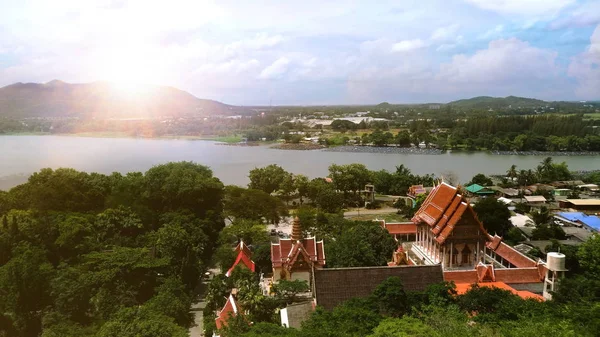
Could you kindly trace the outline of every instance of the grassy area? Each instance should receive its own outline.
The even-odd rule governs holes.
[[[585,119],[591,119],[596,120],[600,119],[600,113],[587,113],[589,114],[584,114],[583,117]]]
[[[410,220],[406,218],[402,215],[394,213],[391,213],[387,214],[361,214],[359,217],[358,215],[346,216],[350,219],[353,220],[368,221],[376,219],[382,219],[386,221],[387,222],[401,222],[408,221]]]
[[[209,138],[205,138],[203,139],[227,143],[238,143],[242,141],[242,137],[238,135],[233,135],[229,136],[224,136]]]

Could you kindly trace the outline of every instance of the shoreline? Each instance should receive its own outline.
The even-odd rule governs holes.
[[[408,148],[392,146],[384,147],[353,145],[346,145],[331,147],[324,147],[320,145],[300,143],[302,144],[278,144],[268,148],[281,150],[298,151],[317,150],[328,152],[369,153],[394,154],[411,154],[438,155],[446,153],[486,153],[497,156],[508,156],[512,155],[521,156],[600,156],[600,151],[500,151],[478,150],[472,151],[458,150],[425,149],[412,147]],[[237,136],[204,136],[182,135],[165,135],[148,137],[140,136],[133,136],[123,132],[92,132],[70,133],[51,133],[43,132],[37,133],[35,132],[31,133],[12,133],[0,134],[0,136],[54,136],[73,137],[102,138],[142,139],[149,140],[189,140],[212,141],[219,145],[224,145],[248,147],[273,145],[274,142],[255,142],[241,143]]]

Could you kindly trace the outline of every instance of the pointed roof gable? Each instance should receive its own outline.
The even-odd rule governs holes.
[[[225,275],[228,277],[230,277],[233,271],[240,263],[247,268],[253,272],[255,272],[255,263],[251,259],[251,252],[248,246],[243,242],[245,241],[241,240],[240,241],[234,250],[234,253],[237,254],[236,258],[233,264],[230,268]]]
[[[246,243],[242,240],[240,240],[240,241],[234,250],[234,251],[236,255],[239,254],[240,251],[244,251],[246,255],[250,257],[252,254],[250,249]]]
[[[255,272],[255,264],[247,254],[242,250],[240,250],[237,256],[235,261],[229,270],[224,274],[228,277],[230,277],[235,267],[242,263],[242,265],[246,267],[253,272]]]
[[[243,311],[237,302],[232,294],[230,294],[222,310],[218,312],[215,321],[216,326],[218,330],[223,328],[226,324],[227,320],[231,317],[236,316],[239,314],[243,314]]]
[[[430,193],[411,220],[416,224],[425,223],[430,227],[432,232],[435,236],[436,241],[441,244],[450,236],[455,226],[462,217],[466,214],[471,215],[479,225],[481,231],[489,239],[487,232],[477,217],[469,202],[460,194],[457,188],[442,182]]]
[[[315,238],[306,238],[295,242],[291,239],[280,239],[278,244],[271,244],[271,258],[273,267],[279,267],[289,264],[296,259],[298,254],[301,252],[306,255],[307,261],[314,263],[318,266],[325,266],[325,257],[323,240],[317,242]]]

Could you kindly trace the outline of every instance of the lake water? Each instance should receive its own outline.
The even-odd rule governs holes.
[[[312,178],[327,175],[329,165],[333,163],[339,164],[362,163],[372,170],[384,169],[393,170],[396,165],[403,164],[417,174],[453,172],[464,183],[477,173],[496,174],[504,173],[514,163],[521,169],[535,168],[544,156],[493,155],[481,152],[471,153],[448,153],[440,155],[326,152],[320,150],[306,151],[278,150],[262,146],[247,147],[219,145],[210,141],[152,139],[96,138],[61,136],[0,136],[0,189],[7,189],[25,181],[28,175],[45,167],[55,168],[69,167],[88,172],[110,173],[116,171],[124,173],[134,171],[145,171],[155,165],[172,161],[193,161],[210,167],[216,175],[226,184],[244,185],[248,183],[248,172],[254,168],[276,163],[292,173],[304,174]],[[587,170],[600,169],[600,156],[555,156],[555,162],[567,161],[570,170]]]

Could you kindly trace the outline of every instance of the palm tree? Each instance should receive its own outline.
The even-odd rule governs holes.
[[[515,177],[517,177],[517,169],[516,171],[517,166],[513,164],[507,172],[507,175],[511,178],[511,182],[513,182]]]

